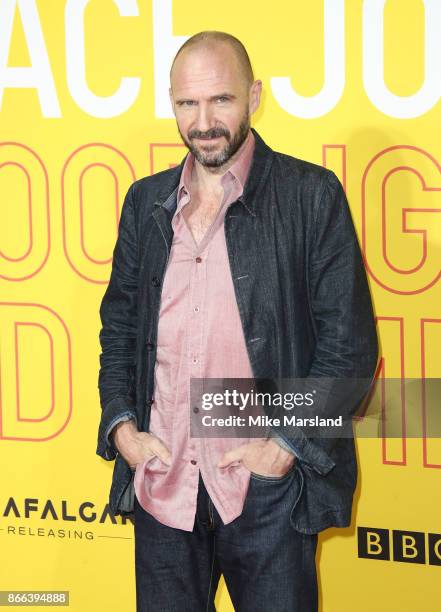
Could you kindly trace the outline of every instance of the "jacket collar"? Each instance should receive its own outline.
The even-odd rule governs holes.
[[[252,161],[248,177],[245,183],[243,193],[238,200],[251,215],[256,216],[258,209],[258,200],[257,196],[267,179],[274,157],[274,152],[263,140],[254,128],[251,129],[255,138],[255,144]],[[185,161],[187,156],[185,156],[179,165],[172,169],[167,173],[166,178],[157,199],[154,204],[162,207],[171,213],[176,209],[178,188]]]

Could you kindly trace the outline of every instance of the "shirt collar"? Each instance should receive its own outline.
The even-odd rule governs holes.
[[[252,161],[255,143],[255,138],[250,128],[246,138],[235,161],[225,173],[222,177],[222,183],[227,174],[231,174],[239,183],[241,188],[240,191],[242,193],[248,176]],[[179,210],[182,206],[182,197],[185,193],[190,194],[191,177],[195,159],[193,154],[190,150],[185,160],[179,183],[177,195],[177,207]]]

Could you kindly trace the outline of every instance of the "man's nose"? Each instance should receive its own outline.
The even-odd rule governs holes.
[[[197,108],[197,112],[196,123],[195,128],[201,132],[205,132],[214,127],[214,121],[213,114],[209,106],[200,104]]]

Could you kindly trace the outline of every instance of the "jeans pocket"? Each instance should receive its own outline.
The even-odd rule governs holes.
[[[294,519],[295,511],[297,507],[304,492],[305,482],[305,478],[301,468],[299,467],[297,471],[298,485],[298,491],[296,491],[295,498],[291,506],[290,515],[290,523],[293,528],[297,530],[296,524]]]
[[[292,476],[296,468],[296,459],[289,470],[284,474],[280,476],[269,476],[263,475],[250,471],[250,477],[256,480],[259,480],[264,482],[275,483],[283,481]]]

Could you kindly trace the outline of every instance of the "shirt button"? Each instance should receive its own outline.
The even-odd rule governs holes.
[[[193,411],[194,413],[198,413],[199,411],[199,409],[196,405],[194,408],[193,406]]]
[[[156,276],[153,276],[151,280],[152,285],[156,287],[159,287],[160,283],[160,279]]]
[[[202,258],[198,256],[198,258],[197,256],[195,260],[197,263],[201,263],[202,262]]]
[[[191,460],[191,464],[196,465],[197,463],[197,461],[193,459]]]
[[[146,346],[148,351],[152,351],[153,350],[155,346],[154,343],[148,342],[147,342]]]
[[[199,307],[197,306],[194,307],[194,312],[199,312]]]
[[[194,364],[197,364],[198,363],[198,359],[197,358],[193,358],[193,360],[192,360]]]

